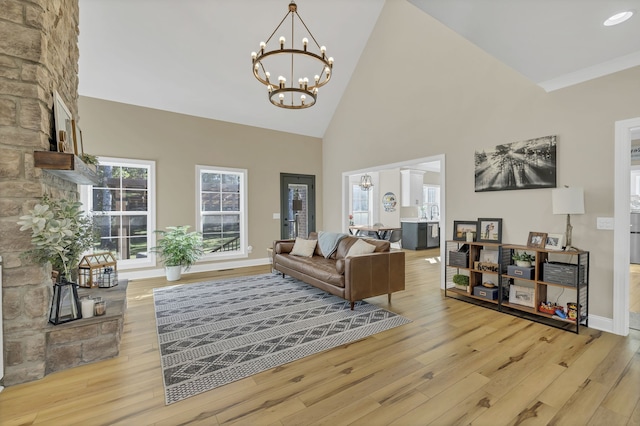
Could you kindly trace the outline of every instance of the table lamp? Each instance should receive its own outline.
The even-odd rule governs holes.
[[[584,190],[580,187],[565,187],[565,188],[552,189],[552,204],[553,214],[567,214],[566,229],[566,250],[577,249],[572,246],[572,226],[570,222],[570,214],[585,214],[584,203]]]

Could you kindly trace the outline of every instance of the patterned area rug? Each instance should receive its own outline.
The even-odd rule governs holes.
[[[273,274],[265,274],[224,280],[174,286],[154,289],[154,302],[167,405],[280,365],[354,341],[410,322],[410,320],[365,302],[357,302],[354,311],[350,310],[349,302],[308,285],[296,279]]]

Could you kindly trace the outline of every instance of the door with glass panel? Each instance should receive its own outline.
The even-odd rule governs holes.
[[[315,192],[315,176],[311,175],[306,175],[281,173],[281,197],[281,210],[280,214],[281,226],[281,239],[292,239],[297,236],[306,237],[312,232],[316,231]]]

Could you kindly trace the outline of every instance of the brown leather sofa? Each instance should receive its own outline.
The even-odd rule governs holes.
[[[283,276],[288,275],[309,284],[350,301],[352,311],[355,301],[386,294],[390,304],[392,292],[405,290],[405,255],[402,250],[390,250],[390,242],[383,240],[366,239],[366,242],[377,247],[373,253],[353,256],[346,256],[350,248],[360,238],[348,236],[339,241],[337,248],[332,256],[325,259],[318,245],[312,257],[301,257],[290,254],[294,245],[294,240],[275,240],[273,246],[273,269],[280,271]],[[317,233],[311,233],[308,239],[317,239]]]

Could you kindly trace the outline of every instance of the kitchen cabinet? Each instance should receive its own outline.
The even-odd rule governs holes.
[[[424,171],[418,170],[401,170],[401,207],[408,207],[413,206],[422,207],[423,203],[423,193]]]
[[[403,221],[401,225],[402,227],[402,248],[412,250],[416,250],[439,247],[440,243],[439,232],[439,222]]]

